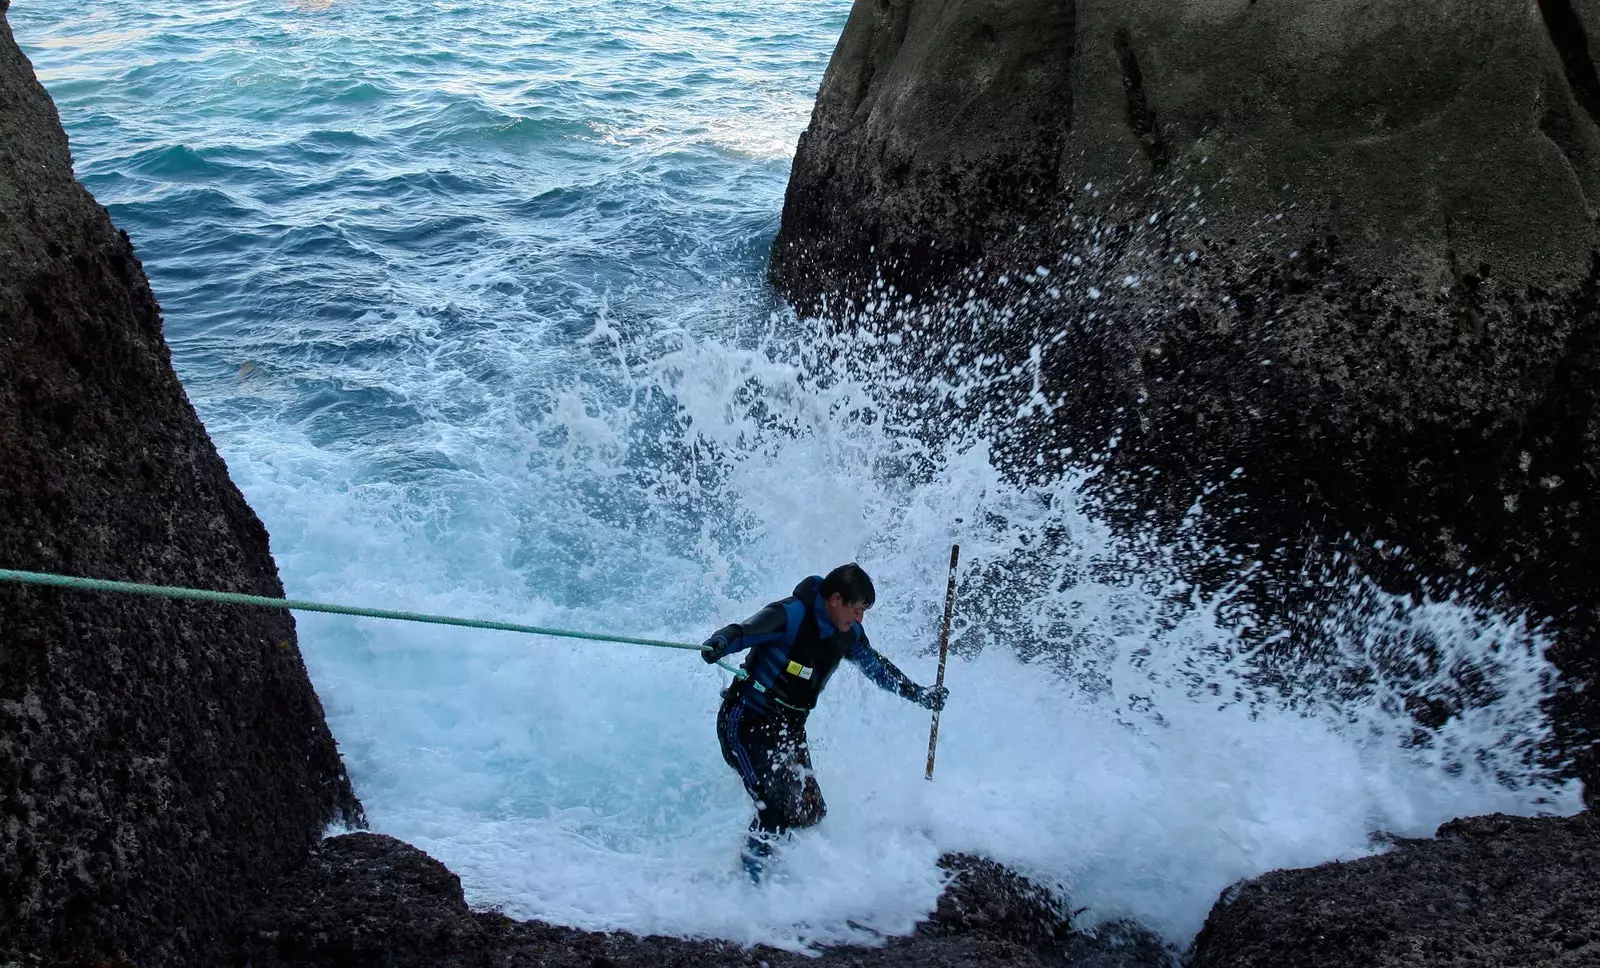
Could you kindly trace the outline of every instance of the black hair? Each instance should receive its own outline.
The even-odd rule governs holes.
[[[864,604],[871,607],[875,601],[875,589],[870,577],[857,563],[852,562],[833,569],[823,580],[819,588],[820,595],[826,599],[836,592],[841,594],[843,602],[847,605]]]

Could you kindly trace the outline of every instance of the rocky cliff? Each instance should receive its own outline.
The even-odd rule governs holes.
[[[1562,761],[1595,775],[1600,582],[1600,324],[1596,324],[1596,221],[1600,192],[1600,79],[1595,67],[1600,1],[1557,0],[857,0],[799,145],[770,273],[778,288],[806,308],[859,328],[905,328],[933,361],[990,354],[1038,375],[998,401],[1001,452],[1021,474],[1090,454],[1109,513],[1129,531],[1176,548],[1183,527],[1200,532],[1190,574],[1221,581],[1255,561],[1254,601],[1290,625],[1316,612],[1337,551],[1391,589],[1452,588],[1553,620],[1568,687],[1558,703]]]
[[[286,614],[201,604],[179,604],[0,585],[0,962],[33,954],[53,963],[212,965],[229,962],[226,934],[244,901],[305,857],[329,821],[357,822],[361,816],[297,647],[293,620]],[[173,372],[156,302],[130,243],[75,179],[68,144],[51,102],[0,19],[0,509],[0,567],[282,595],[266,532],[233,484]]]

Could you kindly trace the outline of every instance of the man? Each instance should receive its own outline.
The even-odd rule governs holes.
[[[758,809],[741,856],[748,875],[758,883],[776,837],[792,829],[812,826],[821,820],[827,810],[812,770],[805,730],[806,718],[841,659],[851,660],[877,685],[930,710],[941,710],[948,693],[942,686],[932,690],[915,684],[870,645],[860,623],[875,600],[874,586],[865,571],[853,562],[836,568],[825,577],[811,576],[799,583],[791,597],[769,604],[746,621],[721,628],[704,643],[703,659],[709,663],[742,650],[751,650],[733,684],[726,691],[716,725],[724,759],[736,770]]]

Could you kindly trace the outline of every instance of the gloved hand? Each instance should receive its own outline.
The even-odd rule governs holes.
[[[708,664],[714,664],[725,655],[729,643],[723,635],[714,635],[701,644],[705,650],[701,652],[702,659]]]
[[[919,686],[916,693],[912,698],[913,702],[925,708],[935,711],[942,711],[950,691],[944,686],[931,687],[933,688]]]

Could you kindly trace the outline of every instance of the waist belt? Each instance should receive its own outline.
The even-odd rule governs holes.
[[[736,680],[747,685],[767,698],[781,706],[794,711],[806,713],[812,710],[808,707],[797,706],[783,700],[762,684],[750,676],[746,670],[741,668],[736,671]]]

